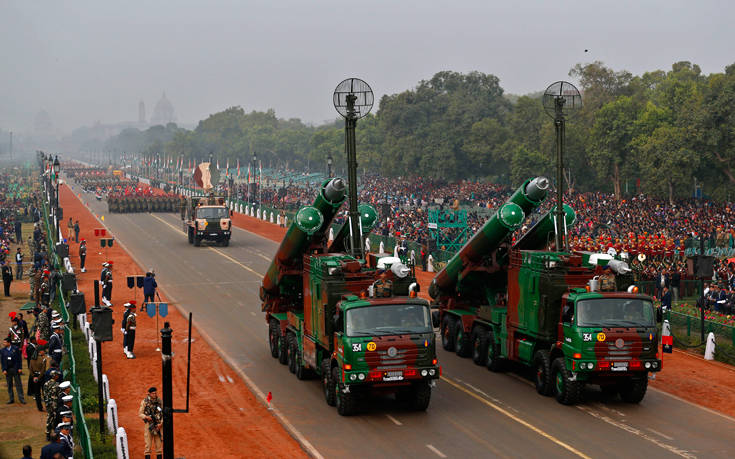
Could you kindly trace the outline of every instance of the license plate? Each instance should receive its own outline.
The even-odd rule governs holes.
[[[613,371],[627,371],[628,369],[628,362],[613,362],[613,365],[611,369]]]
[[[383,381],[398,381],[403,380],[403,375],[402,371],[389,371],[384,374]]]

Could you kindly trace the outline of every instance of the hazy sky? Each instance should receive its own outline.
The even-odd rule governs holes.
[[[138,100],[145,100],[148,118],[161,94],[165,90],[180,122],[191,123],[229,106],[240,105],[247,111],[275,108],[277,116],[319,123],[337,116],[330,98],[335,87],[344,77],[357,76],[369,82],[377,97],[411,88],[441,70],[466,72],[476,70],[498,76],[505,91],[520,94],[540,90],[556,80],[565,79],[573,64],[600,60],[616,70],[626,69],[636,74],[655,69],[669,69],[674,61],[688,60],[700,65],[705,73],[720,72],[735,60],[732,46],[735,41],[735,2],[702,0],[612,1],[377,0],[360,2],[305,0],[177,1],[84,1],[0,0],[0,129],[28,130],[37,111],[47,109],[58,132],[99,121],[106,123],[137,120]]]

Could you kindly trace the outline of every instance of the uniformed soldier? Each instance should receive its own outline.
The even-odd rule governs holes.
[[[51,327],[49,319],[48,309],[48,305],[44,305],[36,320],[36,327],[40,335],[40,339],[47,341],[49,340],[51,333]]]
[[[56,369],[52,369],[50,372],[50,379],[43,385],[43,397],[47,413],[46,428],[47,440],[55,425],[54,423],[56,415],[59,391],[59,385],[58,381],[61,375],[60,371]]]
[[[56,423],[62,422],[61,413],[67,411],[72,411],[73,395],[69,394],[67,395],[62,395],[57,403],[57,409],[55,415],[56,415],[55,420]]]
[[[59,437],[64,448],[62,453],[66,459],[73,459],[74,443],[73,438],[71,434],[71,427],[70,423],[60,423],[56,426],[59,431]]]
[[[125,338],[127,343],[126,350],[126,355],[128,359],[133,359],[136,357],[133,353],[135,341],[136,333],[136,321],[137,315],[135,311],[135,305],[127,302],[126,307],[128,308],[129,312],[124,322]]]
[[[151,449],[155,452],[157,459],[162,458],[162,404],[160,400],[157,396],[157,391],[155,387],[148,388],[148,395],[141,403],[138,414],[143,421],[145,426],[144,430],[145,448],[145,459],[150,459],[151,455]]]
[[[123,350],[125,355],[128,356],[128,339],[126,331],[126,321],[128,316],[131,312],[131,304],[135,302],[129,302],[124,304],[125,309],[123,315],[121,323],[121,331],[123,335]]]
[[[60,364],[62,359],[63,353],[63,344],[61,336],[61,327],[59,323],[54,323],[52,326],[53,333],[51,335],[49,339],[49,353],[52,359],[58,364]]]

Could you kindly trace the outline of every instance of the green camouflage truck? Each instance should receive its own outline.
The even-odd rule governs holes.
[[[649,372],[659,372],[662,367],[658,352],[657,315],[650,297],[638,294],[626,264],[605,254],[544,251],[554,232],[554,209],[545,215],[523,236],[511,245],[509,236],[523,223],[525,216],[545,199],[549,181],[541,177],[523,184],[432,280],[429,291],[433,300],[435,326],[439,326],[443,348],[462,356],[471,356],[476,364],[486,366],[493,371],[501,371],[508,360],[532,367],[537,391],[543,395],[554,395],[561,404],[573,404],[581,399],[586,384],[595,384],[610,395],[619,394],[624,401],[638,403],[645,397]],[[574,223],[575,213],[570,207],[564,206],[566,227]]]
[[[431,390],[440,374],[429,302],[415,297],[418,290],[413,270],[386,254],[369,254],[364,261],[334,249],[342,247],[339,236],[330,247],[326,238],[331,222],[345,199],[345,188],[342,179],[336,178],[324,182],[313,205],[300,209],[288,230],[262,283],[260,296],[268,325],[271,356],[276,358],[301,380],[311,376],[320,377],[326,402],[337,407],[339,415],[351,415],[358,411],[362,402],[375,392],[395,393],[397,399],[416,410],[425,410],[430,402]],[[375,210],[363,204],[360,208],[360,228],[365,234],[371,229],[376,217]]]

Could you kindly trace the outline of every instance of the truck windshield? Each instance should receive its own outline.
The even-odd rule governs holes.
[[[577,325],[581,327],[613,327],[617,326],[630,327],[642,326],[649,327],[656,325],[653,307],[651,302],[639,299],[621,298],[600,298],[579,301],[576,307]]]
[[[386,335],[404,333],[425,333],[432,332],[430,312],[427,306],[414,304],[402,305],[380,305],[348,309],[346,316],[346,335],[353,336]]]
[[[223,207],[208,207],[206,208],[198,208],[196,214],[197,218],[208,219],[214,219],[225,218],[230,217],[227,208]]]

